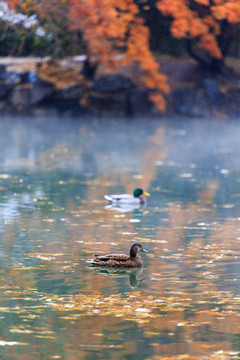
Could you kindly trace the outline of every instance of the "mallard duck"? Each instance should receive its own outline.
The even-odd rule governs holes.
[[[139,251],[143,252],[147,252],[142,246],[140,243],[133,243],[130,249],[130,251],[129,255],[123,254],[115,254],[99,255],[95,255],[95,258],[89,262],[93,265],[101,266],[116,267],[141,267],[143,264],[142,259],[138,253]]]
[[[145,204],[146,202],[145,196],[149,196],[150,195],[149,193],[144,191],[140,188],[136,188],[133,193],[134,194],[129,194],[109,195],[105,195],[104,198],[112,203],[117,204]]]

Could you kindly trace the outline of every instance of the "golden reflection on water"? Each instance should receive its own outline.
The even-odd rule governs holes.
[[[1,296],[0,306],[2,326],[6,329],[1,337],[5,356],[15,360],[19,358],[19,353],[32,360],[41,359],[44,353],[51,359],[194,359],[234,359],[239,357],[239,309],[240,305],[239,288],[239,244],[240,234],[238,188],[231,185],[238,182],[240,173],[230,158],[213,158],[217,152],[221,153],[221,147],[234,146],[236,154],[239,146],[227,137],[224,131],[216,135],[214,151],[204,149],[204,159],[192,150],[188,158],[184,152],[186,146],[201,148],[201,135],[206,142],[207,132],[191,137],[192,128],[174,132],[172,124],[160,123],[148,130],[140,126],[141,139],[136,133],[134,126],[119,125],[119,145],[112,141],[108,144],[101,134],[90,124],[79,125],[79,129],[73,133],[79,141],[69,141],[63,137],[61,142],[43,146],[32,163],[29,177],[29,163],[19,155],[19,162],[23,168],[0,175],[1,203],[0,226],[2,235]],[[96,253],[128,252],[133,239],[142,243],[149,253],[143,255],[144,269],[121,271],[89,268],[86,260]],[[141,187],[151,193],[147,207],[128,211],[107,208],[103,195],[115,192],[131,192],[136,187]],[[224,170],[219,173],[213,171],[217,166]],[[234,174],[230,184],[228,177],[229,172]],[[28,172],[23,164],[27,164]]]

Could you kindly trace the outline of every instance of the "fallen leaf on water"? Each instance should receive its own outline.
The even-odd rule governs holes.
[[[0,346],[7,346],[22,345],[29,345],[29,343],[16,342],[12,341],[13,342],[9,341],[6,341],[0,340]]]

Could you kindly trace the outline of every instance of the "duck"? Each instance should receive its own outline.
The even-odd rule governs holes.
[[[146,196],[150,196],[150,193],[149,193],[145,191],[140,188],[136,188],[133,192],[133,194],[126,194],[108,195],[104,195],[104,198],[110,202],[116,204],[138,204],[142,205],[146,203]]]
[[[133,243],[130,249],[129,255],[123,254],[115,254],[99,255],[95,255],[95,259],[88,261],[93,265],[101,266],[114,267],[130,267],[134,268],[135,267],[139,267],[143,266],[143,262],[141,257],[138,253],[139,251],[147,253],[147,250],[144,249],[140,243],[136,242],[134,243]]]

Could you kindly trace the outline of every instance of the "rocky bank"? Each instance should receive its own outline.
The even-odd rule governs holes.
[[[39,115],[76,116],[160,116],[219,117],[224,118],[240,116],[240,81],[236,65],[230,77],[214,77],[209,74],[203,74],[197,68],[196,64],[188,60],[173,60],[165,59],[160,62],[162,72],[168,76],[171,91],[166,97],[166,110],[165,114],[160,114],[148,99],[148,90],[139,87],[125,74],[111,74],[99,76],[96,80],[88,81],[81,75],[82,61],[75,59],[56,61],[44,59],[27,59],[5,58],[0,60],[0,110],[2,115]]]

